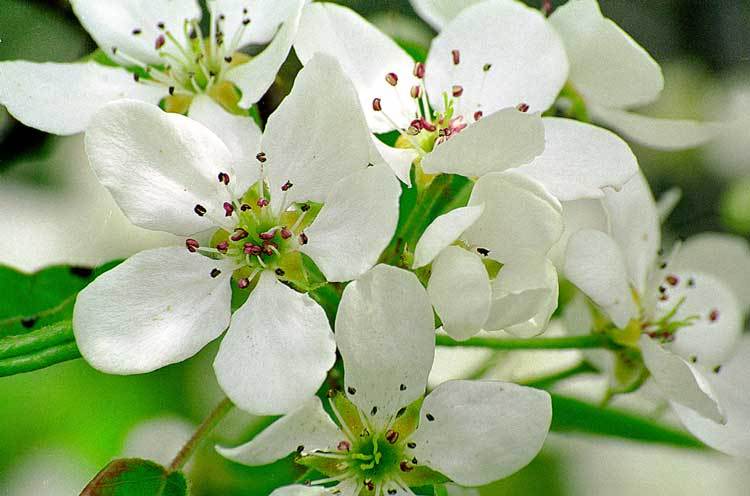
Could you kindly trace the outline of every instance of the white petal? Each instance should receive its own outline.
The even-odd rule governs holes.
[[[637,309],[632,297],[627,275],[627,271],[621,250],[610,236],[599,231],[584,229],[572,235],[568,243],[564,268],[566,277],[606,312],[617,326],[623,328],[637,313]]]
[[[530,337],[540,334],[545,330],[554,311],[557,307],[559,291],[556,269],[548,259],[536,257],[520,257],[516,259],[511,259],[504,265],[492,284],[492,305],[488,320],[484,328],[488,330],[503,330],[522,337]]]
[[[664,83],[662,72],[656,61],[626,33],[613,22],[602,15],[596,0],[574,0],[555,10],[549,21],[557,30],[564,43],[570,63],[570,82],[593,104],[600,104],[618,108],[641,105],[653,101],[663,89]]]
[[[485,2],[466,8],[433,40],[426,63],[425,85],[433,105],[442,110],[441,95],[447,91],[449,96],[453,85],[461,85],[464,91],[457,105],[461,113],[467,118],[477,110],[482,110],[486,115],[508,107],[515,107],[521,103],[529,104],[531,112],[544,111],[552,105],[567,79],[568,63],[562,42],[539,10],[530,8],[517,1],[505,0]],[[460,64],[453,65],[452,50],[460,50]],[[491,64],[489,70],[484,71],[487,64]]]
[[[132,75],[123,69],[104,66],[93,62],[68,64],[48,63],[35,63],[23,61],[0,62],[0,101],[14,117],[26,125],[50,133],[62,135],[76,134],[85,130],[94,114],[106,103],[117,99],[130,98],[156,103],[166,94],[165,90],[135,82]]]
[[[706,379],[701,375],[699,371],[677,355],[666,350],[655,341],[644,335],[639,340],[644,362],[661,392],[670,400],[692,409],[704,416],[718,422],[723,422],[723,417],[716,400],[715,395]]]
[[[261,99],[264,94],[273,83],[280,68],[288,56],[298,29],[301,10],[305,0],[296,0],[296,5],[289,17],[284,23],[269,45],[259,54],[246,63],[235,66],[226,72],[225,79],[232,82],[238,87],[242,94],[238,105],[243,108],[248,108]]]
[[[102,275],[78,294],[73,316],[73,326],[78,347],[85,359],[96,369],[112,374],[131,374],[148,372],[189,358],[224,331],[229,323],[231,292],[229,281],[232,271],[226,263],[188,252],[183,248],[160,248],[139,253]],[[215,267],[222,271],[215,279],[210,274]]]
[[[479,490],[474,488],[466,488],[453,484],[446,484],[447,496],[481,496]]]
[[[608,191],[603,201],[604,208],[607,214],[610,227],[610,234],[624,254],[629,279],[639,293],[645,293],[646,283],[655,265],[661,242],[660,224],[655,202],[645,177],[639,172],[618,191]]]
[[[601,128],[569,119],[555,118],[544,118],[545,147],[543,153],[530,164],[518,169],[541,182],[550,193],[561,201],[568,201],[586,198],[602,198],[606,187],[619,189],[639,171],[637,159],[625,142],[613,133]]]
[[[406,186],[411,187],[411,182],[410,175],[412,164],[419,154],[412,148],[396,148],[388,146],[373,135],[372,137],[373,147],[371,158],[371,164],[386,163],[396,175]]]
[[[299,293],[278,281],[272,273],[266,271],[262,274],[258,283],[245,304],[234,313],[230,327],[222,342],[214,362],[214,368],[219,384],[227,395],[239,408],[256,415],[276,415],[291,411],[315,394],[335,360],[335,342],[325,313],[321,307],[306,294]]]
[[[491,293],[489,277],[483,263],[478,254],[469,252],[462,247],[450,246],[443,250],[433,263],[431,276],[427,288],[432,303],[443,324],[444,329],[453,339],[463,340],[472,337],[482,328],[489,314]]]
[[[324,202],[331,187],[338,180],[366,167],[369,162],[372,144],[370,132],[358,103],[356,91],[336,60],[329,56],[320,54],[313,59],[297,75],[293,89],[268,120],[262,142],[262,148],[267,156],[266,169],[274,207],[278,209],[284,207],[278,199],[281,186],[289,180],[294,186],[286,193],[286,204],[295,201],[309,201]]]
[[[439,31],[465,8],[483,0],[409,0],[412,6],[418,15],[436,30]]]
[[[274,36],[283,22],[297,12],[300,4],[299,0],[209,0],[214,13],[214,19],[223,14],[222,31],[226,34],[225,38],[228,42],[234,38],[236,32],[242,28],[242,24],[245,19],[250,20],[237,44],[238,49],[248,44],[264,44],[269,42]]]
[[[662,224],[665,223],[676,207],[679,203],[682,197],[682,190],[678,187],[673,187],[661,194],[656,202],[656,206],[659,220]]]
[[[423,395],[434,356],[434,321],[433,312],[426,292],[414,274],[401,269],[385,265],[378,265],[358,280],[349,284],[344,291],[336,319],[336,341],[344,362],[346,384],[350,399],[377,424],[381,425],[400,408],[410,403]]]
[[[745,311],[750,307],[750,249],[746,240],[741,237],[718,233],[702,233],[691,237],[681,244],[680,248],[669,262],[670,269],[677,271],[695,271],[713,275],[729,288],[742,303]]]
[[[487,116],[472,124],[458,134],[438,146],[422,160],[422,167],[426,173],[454,173],[466,176],[480,176],[490,172],[497,172],[529,163],[544,151],[544,126],[538,114],[523,113],[513,108],[507,108]]]
[[[484,209],[483,205],[477,205],[458,208],[436,218],[426,229],[417,244],[414,253],[413,270],[422,267],[432,262],[439,253],[457,240],[481,215]]]
[[[421,410],[421,419],[419,427],[411,439],[417,446],[413,451],[420,463],[440,472],[459,484],[469,486],[479,486],[507,477],[527,465],[540,451],[549,429],[552,415],[551,400],[546,392],[509,383],[486,381],[451,381],[441,385],[426,397]],[[434,417],[433,421],[426,419],[427,413]]]
[[[679,404],[673,404],[674,409],[687,429],[702,441],[714,448],[730,455],[739,456],[750,458],[750,398],[747,393],[750,388],[750,340],[746,337],[740,345],[734,358],[722,367],[718,374],[709,374],[708,378],[722,408],[726,422],[725,424],[717,423],[690,409]]]
[[[558,270],[562,270],[564,264],[565,253],[570,236],[579,230],[584,229],[594,229],[607,232],[609,227],[607,216],[601,201],[592,199],[585,199],[566,202],[561,202],[562,208],[563,221],[565,228],[561,237],[555,244],[548,254],[548,258],[553,261]]]
[[[181,115],[165,113],[154,105],[133,101],[123,100],[107,104],[94,118],[85,136],[86,150],[93,168],[101,183],[108,188],[123,211],[134,224],[145,228],[187,235],[203,231],[217,225],[224,217],[223,201],[232,201],[228,189],[216,178],[221,171],[233,176],[231,153],[219,138],[198,122]],[[205,216],[198,216],[194,210],[199,203],[208,211]]]
[[[314,3],[305,7],[294,49],[303,64],[307,65],[316,53],[323,53],[333,56],[339,61],[347,76],[352,79],[369,124],[374,132],[386,132],[393,129],[393,124],[382,114],[386,114],[404,129],[415,116],[416,106],[410,96],[410,89],[416,82],[413,74],[414,60],[391,39],[349,8],[329,3]],[[398,83],[396,87],[389,86],[384,77],[392,72],[398,75]],[[372,103],[375,98],[381,98],[383,113],[373,111]]]
[[[227,459],[250,466],[257,466],[269,464],[281,459],[303,447],[302,452],[309,453],[318,450],[324,450],[335,449],[336,445],[345,437],[323,408],[321,401],[317,396],[313,396],[294,410],[280,418],[248,442],[239,446],[232,448],[217,446],[216,450]]]
[[[209,97],[204,95],[198,95],[192,101],[187,115],[192,119],[198,121],[222,139],[232,155],[232,166],[237,177],[230,178],[230,188],[237,198],[241,197],[249,187],[260,179],[260,168],[256,156],[260,149],[261,130],[251,117],[231,114],[226,111]]]
[[[115,48],[144,63],[156,65],[162,65],[164,61],[155,48],[155,40],[167,30],[184,46],[186,42],[183,26],[184,20],[201,19],[201,9],[196,0],[119,0],[104,2],[97,0],[70,0],[73,10],[83,26],[106,54],[120,60],[111,50]],[[165,48],[178,52],[171,41],[167,41]],[[141,30],[139,35],[132,34],[135,29]],[[158,23],[164,23],[164,30],[158,27]],[[124,65],[130,65],[123,59]]]
[[[724,363],[734,352],[743,330],[743,319],[738,300],[728,287],[711,275],[692,271],[673,271],[670,265],[668,278],[673,282],[678,281],[675,287],[666,280],[658,282],[664,290],[663,296],[669,298],[665,301],[658,300],[655,319],[668,314],[679,304],[679,308],[672,319],[674,321],[690,321],[692,325],[677,330],[674,341],[668,346],[669,350],[709,370]]]
[[[285,486],[274,490],[269,496],[329,496],[330,494],[326,488],[318,486],[293,485],[291,486]],[[346,494],[341,496],[347,496]]]
[[[314,222],[306,231],[309,241],[301,247],[301,251],[311,257],[329,281],[340,282],[355,279],[375,265],[383,250],[388,246],[398,223],[399,211],[400,184],[386,165],[380,165],[367,168],[342,179],[332,187],[323,207]]]
[[[713,139],[726,129],[725,125],[712,122],[701,122],[690,120],[664,119],[645,116],[622,110],[600,106],[590,106],[590,112],[593,119],[608,127],[612,128],[629,140],[654,149],[671,151],[697,147],[705,144]]]
[[[501,262],[515,256],[535,254],[544,255],[559,238],[563,230],[560,204],[556,199],[547,193],[541,185],[532,179],[516,173],[494,173],[483,176],[475,183],[468,205],[484,205],[484,211],[480,217],[461,237],[472,246],[488,249],[490,257]]]

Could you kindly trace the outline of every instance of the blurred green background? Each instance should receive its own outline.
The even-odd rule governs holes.
[[[106,462],[123,453],[170,457],[192,424],[198,423],[220,396],[210,365],[216,346],[210,346],[193,359],[146,376],[116,377],[99,374],[79,359],[40,372],[0,379],[0,495],[74,495]],[[665,70],[667,86],[661,101],[644,111],[653,115],[707,119],[750,118],[750,0],[601,0],[602,9],[653,54]],[[699,450],[668,448],[607,438],[553,434],[541,455],[524,471],[481,492],[485,495],[733,495],[746,495],[750,482],[750,464]],[[676,153],[656,152],[634,147],[656,194],[677,186],[684,196],[666,226],[674,238],[712,229],[750,235],[750,130],[743,135],[731,136],[705,148]],[[38,201],[66,201],[58,192],[71,187],[68,171],[87,166],[78,138],[56,138],[18,124],[0,108],[0,201],[12,188],[45,193]],[[96,47],[80,27],[65,0],[0,0],[0,60],[74,61]],[[264,495],[299,474],[289,460],[255,470],[223,461],[207,442],[191,467],[195,495]],[[433,31],[416,17],[407,0],[341,0],[396,37],[427,47]],[[235,411],[217,432],[217,440],[230,443],[249,438],[264,422]],[[2,231],[0,254],[41,248],[23,245],[33,241]],[[8,229],[7,218],[21,213],[2,207],[0,217],[7,217],[0,230]],[[273,94],[260,105],[267,112],[278,99]],[[163,439],[164,433],[174,431],[174,437]]]

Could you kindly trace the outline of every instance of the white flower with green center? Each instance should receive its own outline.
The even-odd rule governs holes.
[[[250,465],[265,465],[297,451],[297,462],[321,473],[324,477],[309,482],[308,486],[291,486],[275,490],[273,495],[282,495],[413,495],[411,487],[451,480],[465,486],[479,486],[509,476],[529,463],[541,449],[551,422],[551,401],[546,392],[512,384],[490,381],[451,381],[443,384],[425,396],[427,377],[432,366],[435,348],[433,312],[426,292],[413,274],[391,266],[379,265],[345,288],[336,319],[336,339],[345,367],[345,392],[329,394],[330,417],[317,397],[281,418],[250,442],[235,448],[218,448],[220,453],[231,460]]]
[[[121,374],[144,373],[190,357],[229,328],[214,363],[220,385],[236,404],[256,414],[277,414],[287,411],[314,393],[335,361],[333,337],[324,311],[310,297],[289,287],[305,290],[323,281],[348,281],[363,274],[374,265],[393,234],[397,223],[400,185],[387,166],[369,166],[370,138],[355,92],[335,61],[322,55],[300,72],[292,91],[268,121],[257,158],[249,162],[231,151],[219,137],[196,121],[138,101],[121,101],[108,104],[95,116],[86,134],[86,147],[94,171],[130,219],[139,226],[189,237],[185,246],[143,251],[97,279],[78,295],[73,320],[77,343],[84,358],[98,370]],[[252,291],[244,304],[231,315],[232,280],[240,291]]]
[[[572,90],[583,98],[588,113],[595,121],[615,129],[634,141],[653,148],[669,150],[688,148],[702,145],[717,136],[725,127],[721,124],[683,120],[654,118],[634,113],[630,109],[644,106],[657,100],[664,86],[664,78],[660,67],[647,51],[611,20],[602,15],[597,0],[571,0],[553,11],[548,20],[563,42],[570,65],[568,82]],[[492,3],[498,6],[514,4],[516,0],[410,0],[418,14],[438,31],[450,29],[450,24],[466,10],[487,8]],[[485,7],[475,7],[481,3]]]
[[[101,64],[93,60],[69,64],[14,61],[0,63],[0,104],[5,105],[10,113],[26,125],[51,133],[65,135],[82,132],[98,109],[108,102],[125,97],[153,103],[163,102],[168,110],[186,114],[195,95],[206,95],[217,104],[216,113],[222,106],[228,111],[240,113],[258,101],[272,83],[292,44],[304,0],[208,0],[209,15],[207,31],[201,29],[201,10],[197,0],[71,0],[73,11],[103,52],[115,65]],[[240,50],[251,44],[269,44],[260,54],[251,58]]]
[[[686,242],[684,247],[677,247],[669,262],[659,263],[657,251],[660,243],[659,220],[655,204],[644,178],[639,175],[629,182],[621,192],[608,194],[599,206],[608,226],[604,229],[583,228],[574,233],[567,242],[564,274],[593,301],[614,326],[608,330],[594,323],[587,310],[576,314],[576,331],[606,332],[625,349],[617,353],[615,363],[606,367],[614,373],[614,381],[622,391],[632,390],[650,375],[664,396],[679,410],[686,410],[718,424],[726,423],[733,399],[726,403],[713,384],[722,382],[723,365],[734,353],[741,335],[744,310],[747,306],[747,282],[736,274],[750,274],[750,253],[745,243],[727,236]],[[592,220],[597,214],[582,215],[578,218]],[[740,296],[746,301],[741,305]]]

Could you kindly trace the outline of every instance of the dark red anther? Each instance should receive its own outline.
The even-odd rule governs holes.
[[[278,248],[277,247],[274,243],[269,242],[265,242],[263,247],[262,249],[263,253],[270,256],[274,254],[274,247]]]
[[[404,472],[409,472],[413,470],[413,468],[409,463],[408,461],[404,460],[402,461],[401,461],[399,466],[401,471]]]
[[[389,429],[386,433],[385,439],[391,444],[395,444],[397,441],[399,437],[399,433],[393,429]]]
[[[452,93],[453,97],[460,97],[463,93],[463,87],[460,85],[453,85],[452,88]]]
[[[385,79],[388,84],[392,86],[396,86],[398,83],[398,77],[396,73],[391,72],[387,74],[386,73]]]
[[[239,288],[242,289],[246,289],[250,284],[250,282],[248,278],[241,278],[237,283]]]
[[[199,204],[198,204],[194,207],[194,211],[198,216],[202,216],[201,217],[205,215],[207,211],[205,207]]]
[[[224,202],[223,207],[225,211],[225,216],[228,217],[232,216],[234,212],[234,207],[231,203],[227,202]]]
[[[300,233],[299,236],[299,241],[301,245],[305,245],[307,244],[309,240],[308,236],[304,233]]]
[[[263,198],[259,198],[256,203],[258,207],[262,208],[268,205],[269,205],[269,201],[267,199]]]
[[[667,276],[666,275],[665,281],[672,286],[677,286],[679,283],[679,278],[676,276],[671,274]]]
[[[249,254],[255,256],[260,255],[262,252],[262,248],[259,246],[252,243],[245,243],[243,249],[244,254]]]
[[[382,106],[381,99],[379,98],[375,98],[372,103],[372,107],[374,111],[378,112],[382,110]]]
[[[345,440],[343,440],[338,443],[337,448],[340,451],[346,451],[346,452],[350,451],[351,447],[351,443]]]
[[[530,107],[527,103],[523,103],[523,102],[517,105],[516,109],[521,112],[525,113],[529,111]]]
[[[267,158],[265,153],[264,152],[260,152],[256,155],[256,159],[261,163],[262,163],[266,162]]]
[[[420,130],[422,127],[422,123],[420,119],[415,119],[413,120],[412,120],[409,127],[412,127],[418,130]]]
[[[225,240],[217,244],[216,248],[219,252],[224,253],[226,253],[228,249],[229,245],[228,241]]]
[[[410,94],[412,98],[417,99],[421,97],[421,87],[417,85],[413,85],[410,90]]]
[[[712,309],[709,314],[709,321],[712,322],[712,323],[717,321],[719,317],[719,313],[718,309]]]
[[[285,192],[292,188],[293,184],[289,181],[287,181],[281,186],[281,190]]]
[[[166,43],[166,39],[164,35],[161,34],[156,38],[155,43],[155,49],[158,50],[162,48],[165,44]]]
[[[267,240],[265,241],[271,240],[275,237],[276,233],[276,229],[261,233],[260,232],[259,237],[263,240]]]
[[[217,269],[219,268],[214,268],[210,273],[211,277],[214,278],[218,277],[221,273],[221,270]]]
[[[230,183],[230,177],[227,173],[223,172],[218,173],[218,181],[224,184],[227,185]]]
[[[436,126],[429,122],[425,119],[421,117],[420,122],[421,128],[424,129],[429,132],[433,132],[436,130]]]
[[[280,234],[282,238],[283,239],[287,239],[291,238],[293,234],[291,230],[285,227],[281,229]]]
[[[458,65],[460,62],[460,51],[456,49],[455,49],[451,51],[452,61],[454,65]]]
[[[242,228],[236,228],[233,235],[229,238],[233,241],[239,241],[247,237],[248,236],[248,232]]]
[[[477,110],[474,114],[473,116],[475,121],[477,121],[481,119],[483,115],[483,113],[481,110]]]
[[[372,480],[368,479],[363,482],[365,488],[369,491],[374,491],[375,487],[374,483]]]
[[[424,63],[420,62],[416,62],[414,67],[413,74],[416,78],[420,79],[424,78],[425,74],[425,67]]]
[[[187,248],[189,252],[194,253],[195,253],[200,246],[199,245],[198,241],[194,239],[186,239],[185,243]]]
[[[240,210],[243,212],[253,209],[252,208],[250,205],[246,204],[243,203],[240,207]]]
[[[545,16],[548,17],[552,14],[553,10],[552,0],[542,0],[542,5],[541,9]]]

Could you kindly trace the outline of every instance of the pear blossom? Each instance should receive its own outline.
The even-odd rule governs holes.
[[[196,95],[206,95],[216,104],[215,113],[224,110],[237,113],[258,101],[272,83],[291,48],[304,0],[209,0],[207,4],[209,15],[208,32],[204,33],[200,25],[202,13],[197,0],[71,0],[73,12],[110,61],[106,64],[97,63],[96,58],[76,63],[34,63],[26,61],[9,61],[0,63],[0,102],[15,117],[26,125],[51,133],[65,135],[82,132],[96,112],[107,102],[123,98],[163,104],[168,110],[185,113]],[[251,44],[269,44],[259,55],[251,57],[240,50]]]
[[[224,141],[195,119],[164,112],[152,104],[126,100],[110,103],[96,114],[86,134],[86,148],[94,171],[132,222],[142,227],[188,237],[183,246],[143,251],[101,276],[78,295],[72,319],[76,340],[84,358],[99,371],[122,374],[143,373],[189,358],[228,329],[213,365],[219,382],[234,403],[255,414],[277,414],[290,410],[317,390],[335,359],[335,344],[325,311],[303,291],[321,284],[309,261],[331,282],[353,280],[374,265],[396,228],[400,185],[387,166],[369,166],[370,139],[354,90],[334,59],[321,55],[298,74],[293,90],[268,120],[259,151],[249,163],[237,147],[242,135]],[[232,286],[248,299],[231,315]],[[230,121],[210,124],[228,133],[238,118],[225,113]]]
[[[220,453],[231,460],[249,465],[266,465],[296,451],[298,463],[322,473],[326,477],[298,485],[277,489],[273,495],[414,495],[409,487],[451,481],[466,486],[479,486],[509,476],[529,463],[539,451],[546,437],[551,419],[551,400],[546,392],[512,384],[493,381],[452,381],[442,384],[425,396],[425,387],[435,352],[433,312],[426,292],[414,274],[391,266],[379,265],[345,288],[336,319],[336,340],[345,365],[344,391],[328,393],[328,402],[333,415],[329,416],[319,398],[315,397],[277,421],[249,442],[234,448],[217,447]]]
[[[746,283],[735,277],[727,277],[727,267],[736,267],[741,274],[750,270],[750,253],[742,241],[726,236],[711,238],[711,252],[693,240],[686,241],[686,255],[681,256],[681,247],[677,246],[668,260],[659,261],[659,218],[654,201],[643,176],[634,177],[620,192],[612,193],[601,202],[608,219],[606,229],[582,228],[571,235],[567,242],[564,274],[588,296],[609,319],[614,327],[607,332],[623,349],[617,353],[613,379],[627,392],[650,376],[660,391],[677,409],[681,406],[712,422],[723,424],[728,421],[727,412],[711,383],[734,353],[742,332],[743,315],[747,305],[736,291]],[[590,315],[579,316],[580,330],[586,331],[594,326]],[[710,268],[723,254],[732,258],[718,262],[716,271]]]
[[[617,131],[635,142],[657,149],[672,150],[699,146],[711,140],[725,129],[725,125],[711,122],[706,123],[689,120],[663,119],[648,117],[629,110],[635,107],[641,107],[657,100],[664,86],[664,79],[661,68],[648,52],[615,23],[602,15],[597,0],[570,0],[550,14],[549,21],[562,41],[569,64],[568,87],[584,100],[590,118]],[[485,8],[494,3],[497,8],[517,3],[516,0],[410,0],[417,13],[438,31],[450,29],[451,22],[468,10]],[[478,8],[476,4],[485,5]]]

